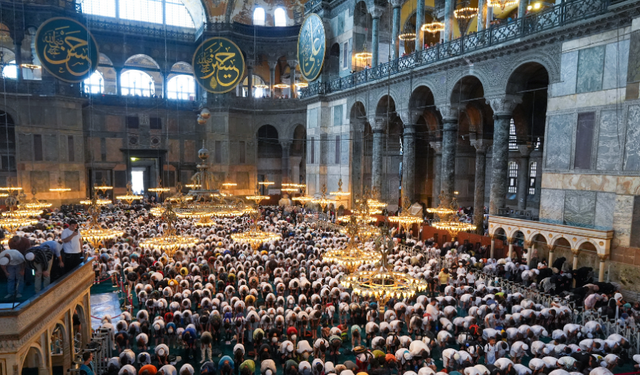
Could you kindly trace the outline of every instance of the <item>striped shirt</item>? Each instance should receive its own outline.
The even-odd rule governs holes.
[[[46,246],[40,246],[36,247],[33,247],[27,250],[27,254],[30,253],[34,253],[34,259],[31,261],[26,261],[30,268],[35,269],[36,264],[44,265],[48,265],[49,261],[53,258],[53,252]]]

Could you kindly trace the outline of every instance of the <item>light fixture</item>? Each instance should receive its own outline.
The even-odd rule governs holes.
[[[131,205],[133,201],[138,200],[140,200],[144,197],[140,195],[133,194],[132,190],[132,186],[131,182],[128,182],[126,186],[127,188],[126,194],[122,195],[116,196],[116,199],[124,201]]]
[[[363,264],[369,264],[378,262],[380,259],[380,254],[366,249],[362,246],[363,240],[359,247],[355,239],[359,237],[360,224],[353,214],[346,228],[346,233],[349,237],[349,241],[344,249],[337,248],[339,249],[328,250],[323,256],[323,260],[329,262],[338,264],[344,267],[349,274],[355,272],[358,267]]]
[[[415,224],[420,224],[424,221],[422,218],[410,214],[411,203],[408,197],[403,194],[401,198],[402,206],[402,210],[400,214],[396,216],[389,217],[389,221],[393,223],[397,224],[402,227],[407,231]]]
[[[321,206],[322,210],[322,212],[324,212],[326,208],[330,203],[334,203],[334,201],[330,199],[328,199],[326,194],[327,192],[326,184],[323,184],[321,189],[321,193],[320,197],[316,198],[311,201],[313,204],[317,204]]]
[[[260,215],[259,207],[260,201],[269,199],[269,197],[261,195],[256,193],[256,194],[250,196],[246,196],[246,199],[255,202],[255,207],[247,209],[246,212],[250,214],[251,218],[251,225],[249,230],[243,232],[231,234],[231,238],[236,242],[249,244],[254,251],[258,250],[261,244],[277,240],[282,237],[278,234],[261,230],[258,225],[259,213]]]
[[[200,116],[204,119],[206,120],[210,118],[211,117],[211,113],[210,112],[207,108],[203,108],[200,113]]]
[[[162,215],[163,220],[168,224],[168,228],[163,232],[165,233],[161,236],[149,238],[141,242],[140,241],[140,246],[146,249],[151,250],[157,249],[172,259],[176,252],[181,249],[197,245],[200,240],[196,237],[183,235],[178,235],[173,224],[177,219],[177,215],[173,210],[171,203],[168,202]]]
[[[130,157],[130,160],[133,162],[137,161],[139,159],[136,157]]]
[[[435,220],[431,225],[438,229],[447,231],[454,241],[460,232],[464,232],[476,229],[476,226],[470,223],[461,222],[458,217],[457,202],[454,196],[447,204],[447,197],[443,194],[439,194],[439,200],[440,202],[437,208],[433,209],[428,209],[426,212],[435,213]]]
[[[331,193],[329,194],[340,198],[341,197],[351,196],[350,195],[352,194],[349,192],[344,192],[342,189],[343,183],[341,177],[338,182],[338,191],[329,192]]]
[[[104,245],[105,240],[111,239],[124,235],[123,231],[112,229],[114,228],[102,228],[99,222],[99,217],[101,210],[100,200],[97,199],[96,194],[94,194],[87,209],[92,218],[90,223],[85,226],[82,231],[82,238],[91,244],[96,252],[100,245]]]
[[[297,84],[296,82],[296,87],[300,88],[304,88],[308,87],[308,83],[306,82],[298,82]]]
[[[41,68],[41,66],[34,64],[28,63],[24,63],[20,65],[22,68],[26,68],[32,70],[42,69]]]
[[[274,84],[274,88],[283,89],[289,88],[290,86],[284,83],[277,83],[279,84]]]
[[[269,181],[262,181],[257,183],[260,185],[265,186],[270,186],[275,184],[275,182]]]
[[[60,176],[58,179],[58,187],[56,188],[50,188],[49,191],[52,192],[58,192],[58,193],[62,192],[66,192],[71,191],[71,188],[64,187],[62,182],[62,178]]]
[[[235,187],[237,187],[237,183],[233,182],[226,182],[221,185],[226,189],[229,189]]]
[[[404,41],[412,41],[416,39],[416,35],[415,30],[411,29],[409,24],[406,24],[403,31],[398,35],[398,39]]]
[[[477,16],[478,12],[478,8],[470,6],[470,0],[463,0],[459,2],[460,7],[454,10],[454,16],[458,21],[459,26],[461,35],[464,36],[471,21],[473,17]]]
[[[434,34],[438,32],[441,32],[445,30],[445,24],[441,22],[435,21],[433,21],[433,22],[425,24],[422,25],[421,30],[427,32]]]
[[[376,250],[380,255],[379,265],[374,270],[366,271],[358,271],[352,274],[344,276],[341,280],[341,285],[346,288],[352,289],[353,293],[365,298],[372,298],[377,300],[378,308],[381,313],[384,313],[387,303],[391,298],[402,299],[410,299],[418,293],[427,290],[428,285],[425,281],[412,277],[406,273],[393,271],[392,266],[388,262],[388,253],[392,251],[394,247],[393,239],[389,234],[388,228],[384,228],[381,234],[381,239],[376,241]]]
[[[516,5],[520,2],[517,0],[488,0],[487,6],[492,7],[499,7],[503,10],[507,7],[515,5]]]
[[[112,203],[112,201],[107,199],[95,199],[95,203],[98,205],[102,206],[104,205],[108,205]],[[90,205],[94,202],[92,201],[94,200],[88,199],[84,200],[81,200],[79,203],[83,205]]]
[[[256,84],[252,87],[259,89],[268,89],[269,87],[268,85],[264,84]]]

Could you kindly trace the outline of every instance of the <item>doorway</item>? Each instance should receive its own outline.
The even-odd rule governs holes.
[[[132,190],[134,194],[143,194],[145,191],[145,176],[146,168],[140,167],[133,167],[131,173]]]
[[[130,179],[132,187],[132,192],[135,194],[145,194],[148,188],[156,187],[159,180],[159,173],[160,159],[153,157],[130,157]]]

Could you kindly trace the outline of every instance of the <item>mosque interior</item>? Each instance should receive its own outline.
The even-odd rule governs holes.
[[[62,224],[59,215],[18,225],[8,224],[26,202],[52,204],[45,209],[89,212],[83,201],[100,212],[99,199],[113,199],[114,215],[124,212],[117,203],[144,199],[150,207],[177,197],[176,217],[207,221],[194,213],[198,203],[217,211],[204,201],[215,195],[226,209],[250,217],[252,204],[296,206],[305,197],[327,214],[323,229],[335,230],[338,216],[360,212],[362,199],[375,198],[390,218],[408,211],[421,218],[411,232],[418,242],[433,238],[442,245],[453,238],[488,249],[484,258],[520,258],[551,263],[562,258],[574,269],[591,267],[595,281],[618,284],[627,301],[638,301],[640,275],[640,2],[631,0],[4,0],[0,0],[0,195],[3,200],[0,224],[7,239],[29,226],[45,232]],[[32,290],[19,300],[0,301],[0,374],[44,374],[73,372],[76,349],[107,336],[92,332],[94,294],[109,293],[122,298],[122,290],[97,284],[92,263],[88,261],[38,293]],[[461,231],[438,229],[430,209],[455,206],[467,226]],[[97,258],[107,238],[84,239]],[[348,193],[323,201],[338,189]],[[8,276],[0,274],[0,287],[4,287]],[[184,196],[196,197],[191,205]]]

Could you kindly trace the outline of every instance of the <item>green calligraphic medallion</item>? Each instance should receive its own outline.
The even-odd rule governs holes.
[[[97,44],[92,35],[81,23],[69,18],[51,18],[41,25],[37,31],[35,42],[36,53],[42,65],[50,74],[63,81],[74,83],[80,82],[89,77],[98,68],[99,54]]]
[[[300,29],[297,48],[298,48],[298,59],[302,76],[308,81],[313,81],[318,77],[322,69],[325,56],[326,46],[326,35],[324,26],[321,18],[316,13],[311,13],[305,19]]]
[[[234,89],[243,77],[245,67],[244,58],[240,49],[236,44],[227,38],[219,37],[213,37],[203,42],[196,50],[193,57],[194,76],[197,82],[210,93],[219,94],[225,93]]]

